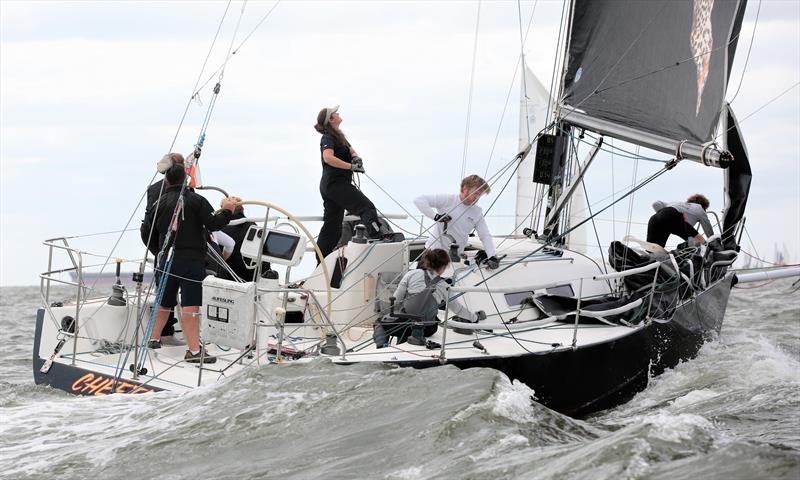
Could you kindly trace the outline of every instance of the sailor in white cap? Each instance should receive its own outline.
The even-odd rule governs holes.
[[[323,224],[317,242],[323,257],[320,261],[334,250],[342,234],[342,225],[345,209],[351,214],[359,216],[370,238],[379,238],[381,233],[378,217],[374,204],[352,183],[353,172],[364,173],[363,162],[339,127],[342,121],[337,106],[320,109],[314,129],[322,135],[320,143],[321,158],[323,171],[319,189],[323,200]]]

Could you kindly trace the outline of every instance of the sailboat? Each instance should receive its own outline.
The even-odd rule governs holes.
[[[43,306],[38,310],[33,357],[34,381],[80,395],[192,390],[262,364],[272,368],[324,359],[339,365],[368,364],[418,368],[452,365],[461,368],[491,367],[533,388],[537,401],[566,415],[581,416],[623,403],[646,387],[650,378],[696,355],[702,344],[720,332],[731,288],[738,278],[730,269],[737,256],[739,236],[751,178],[747,151],[734,115],[724,99],[745,7],[745,1],[641,2],[603,2],[576,0],[570,4],[559,91],[553,97],[530,75],[523,73],[519,153],[515,158],[518,179],[515,230],[495,241],[501,267],[489,271],[477,258],[481,243],[473,241],[445,274],[452,279],[448,301],[440,308],[438,331],[424,338],[414,318],[405,318],[411,331],[408,341],[375,342],[373,323],[386,315],[402,319],[391,298],[401,276],[415,265],[425,246],[425,237],[370,240],[357,226],[346,245],[327,256],[307,278],[292,278],[292,269],[318,249],[305,221],[275,203],[246,202],[266,209],[247,233],[241,254],[250,261],[256,281],[233,281],[210,276],[203,282],[202,337],[216,363],[184,363],[184,347],[146,348],[148,328],[152,328],[156,290],[139,275],[131,292],[119,284],[110,296],[87,297],[87,285],[77,276],[74,301],[54,304],[50,297],[51,283],[58,281],[52,268],[41,275]],[[675,156],[648,183],[683,161],[698,162],[697,168],[724,168],[726,173],[724,223],[706,247],[689,247],[653,255],[616,241],[609,247],[610,272],[583,251],[586,223],[600,212],[587,215],[581,207],[582,180],[607,136]],[[488,319],[473,325],[451,317],[449,302],[456,299],[472,310],[485,310]],[[82,270],[81,253],[64,239],[45,241],[51,255],[66,254],[77,272]],[[596,134],[596,143],[586,157],[579,160],[575,146],[584,132]],[[263,265],[283,267],[284,277]],[[723,145],[713,142],[719,132]]]

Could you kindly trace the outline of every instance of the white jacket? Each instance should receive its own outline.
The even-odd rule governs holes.
[[[427,249],[440,248],[449,252],[450,245],[453,239],[459,246],[459,254],[463,252],[468,242],[468,237],[472,230],[476,230],[488,257],[495,256],[496,252],[491,235],[484,219],[482,208],[476,205],[469,206],[462,203],[458,194],[436,194],[417,197],[414,202],[418,209],[429,218],[433,219],[437,213],[450,215],[452,219],[448,224],[446,235],[444,235],[444,225],[437,221],[430,231],[430,235],[426,243]],[[452,240],[447,236],[451,236]]]

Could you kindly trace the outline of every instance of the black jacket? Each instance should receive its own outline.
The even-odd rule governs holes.
[[[141,239],[144,245],[147,246],[151,254],[157,255],[159,248],[159,241],[158,236],[154,231],[151,236],[151,223],[147,223],[148,216],[150,212],[155,206],[161,192],[163,182],[163,179],[149,186],[146,192],[145,218],[140,226],[140,231]],[[148,217],[152,220],[152,216]]]
[[[211,205],[205,198],[194,192],[187,189],[183,192],[184,200],[183,209],[179,215],[177,232],[173,235],[172,242],[176,258],[183,258],[203,260],[206,255],[208,232],[219,230],[230,222],[232,213],[228,210],[221,210],[215,214]],[[153,235],[158,238],[158,247],[159,251],[163,248],[167,233],[178,201],[182,186],[178,185],[164,188],[157,210],[154,204],[149,206],[143,222],[143,227],[154,223],[154,230]]]
[[[252,222],[246,222],[236,225],[228,225],[221,230],[235,240],[235,246],[233,252],[226,261],[231,268],[238,276],[246,281],[252,281],[255,270],[250,270],[245,267],[244,260],[241,255],[241,247],[248,229],[255,224]],[[246,216],[242,213],[233,213],[232,220],[240,219]],[[226,278],[228,276],[226,271]]]

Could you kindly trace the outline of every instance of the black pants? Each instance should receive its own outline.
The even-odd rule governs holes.
[[[649,219],[647,233],[647,242],[654,243],[664,247],[671,233],[678,236],[685,240],[698,235],[697,230],[687,223],[684,218],[682,213],[672,207],[666,207],[659,210]]]
[[[342,224],[345,210],[354,215],[361,217],[362,222],[366,227],[368,233],[372,236],[378,233],[373,224],[377,224],[378,216],[373,203],[359,190],[351,183],[346,180],[331,180],[323,178],[320,184],[320,191],[323,201],[324,212],[323,217],[323,224],[317,242],[323,256],[319,261],[334,250],[342,234]]]

